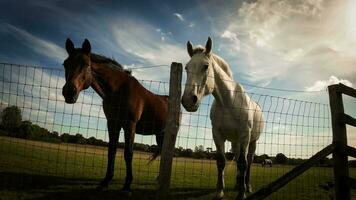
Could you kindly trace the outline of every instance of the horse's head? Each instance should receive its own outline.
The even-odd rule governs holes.
[[[212,93],[214,88],[214,74],[212,64],[211,54],[212,45],[212,41],[210,37],[209,37],[205,46],[206,47],[198,46],[194,48],[193,47],[189,40],[187,46],[188,53],[192,59],[187,63],[185,68],[187,73],[187,76],[184,93],[182,99],[182,104],[187,111],[191,112],[195,112],[198,108],[203,97],[207,95]]]
[[[65,47],[69,57],[65,59],[63,63],[65,70],[65,76],[66,82],[62,89],[62,93],[65,99],[65,102],[71,104],[76,102],[80,91],[86,89],[91,85],[92,81],[91,66],[90,68],[91,62],[90,57],[91,47],[90,43],[86,38],[82,45],[82,48],[75,48],[73,42],[68,38],[66,41]]]

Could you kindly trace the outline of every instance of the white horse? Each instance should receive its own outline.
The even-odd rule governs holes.
[[[267,165],[269,165],[271,168],[273,163],[271,159],[264,159],[261,164],[263,168],[264,167]]]
[[[236,189],[238,189],[238,194],[237,199],[243,199],[246,197],[245,192],[251,192],[251,187],[249,183],[250,172],[250,168],[256,148],[256,143],[263,129],[264,123],[263,115],[260,106],[249,97],[242,86],[234,81],[229,65],[221,58],[211,52],[212,48],[212,39],[209,37],[205,47],[199,46],[193,47],[189,40],[187,44],[187,49],[191,59],[186,65],[187,78],[184,93],[182,99],[182,103],[185,109],[190,112],[196,112],[203,97],[212,94],[215,99],[212,105],[210,113],[213,137],[217,152],[217,166],[218,170],[217,189],[214,199],[221,199],[224,195],[224,171],[226,159],[225,156],[225,141],[227,140],[231,142],[237,165]]]

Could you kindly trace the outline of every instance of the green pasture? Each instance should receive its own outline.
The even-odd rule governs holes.
[[[104,177],[106,169],[106,148],[94,146],[62,143],[56,144],[5,137],[0,137],[0,199],[120,199],[154,199],[157,186],[156,182],[159,166],[159,159],[148,165],[148,158],[150,154],[139,152],[134,152],[134,172],[133,193],[131,198],[125,197],[120,191],[125,175],[125,165],[122,151],[118,149],[115,168],[115,177],[107,191],[95,191],[96,187],[100,180]],[[171,199],[211,199],[214,193],[216,178],[216,168],[214,160],[202,160],[187,158],[174,158],[171,187]],[[327,199],[330,193],[319,186],[332,180],[332,169],[324,167],[313,167],[279,191],[267,199]],[[262,167],[254,163],[252,168],[251,179],[254,190],[274,180],[289,171],[293,166],[284,166]],[[226,199],[232,199],[237,194],[233,190],[235,175],[235,166],[234,162],[228,162],[225,169]],[[355,174],[355,170],[351,169],[351,174]]]

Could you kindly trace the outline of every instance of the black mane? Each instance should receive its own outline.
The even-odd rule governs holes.
[[[131,70],[124,69],[124,67],[116,61],[113,59],[108,58],[104,56],[92,53],[91,56],[91,60],[96,63],[99,63],[108,64],[114,68],[119,69],[129,74],[131,74]]]

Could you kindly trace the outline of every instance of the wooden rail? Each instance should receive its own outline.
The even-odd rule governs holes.
[[[303,173],[324,158],[330,154],[334,151],[336,147],[334,144],[330,144],[322,150],[303,163],[294,168],[283,176],[264,187],[260,189],[256,192],[249,196],[248,196],[246,200],[258,200],[263,199],[267,197],[274,192],[281,188],[288,183]]]
[[[338,148],[333,152],[334,170],[335,192],[335,200],[349,200],[351,197],[349,178],[348,159],[348,155],[356,156],[356,149],[347,146],[347,141],[346,124],[355,125],[355,119],[347,115],[345,115],[344,110],[342,95],[345,94],[350,96],[356,98],[356,90],[352,88],[346,86],[342,84],[336,84],[328,87],[331,112],[332,121],[333,141],[334,144],[337,144]]]
[[[264,187],[247,197],[247,200],[264,199],[274,192],[281,188],[289,182],[310,168],[320,160],[332,153],[334,166],[335,197],[336,200],[350,200],[351,196],[350,188],[356,188],[356,180],[349,177],[348,162],[348,156],[356,157],[356,149],[347,145],[346,123],[347,125],[356,126],[356,119],[344,113],[342,94],[345,94],[350,96],[356,98],[356,90],[341,84],[336,84],[328,87],[332,121],[332,125],[333,139],[332,143],[306,161],[283,176]]]

